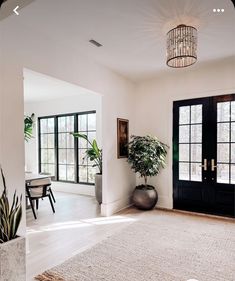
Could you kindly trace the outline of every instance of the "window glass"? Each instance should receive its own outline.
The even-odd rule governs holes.
[[[80,138],[78,141],[78,162],[79,178],[79,182],[90,183],[94,183],[94,178],[96,171],[97,170],[93,167],[94,163],[94,162],[87,159],[86,154],[86,150],[90,148],[92,146],[85,141],[85,140]],[[89,141],[92,143],[95,138],[96,140],[96,114],[94,113],[89,113],[87,114],[82,114],[78,116],[78,129],[81,133],[86,135],[87,136]]]
[[[56,165],[55,160],[55,148],[54,150],[55,142],[55,126],[54,128],[55,123],[55,119],[53,118],[42,118],[44,119],[40,119],[39,123],[40,135],[40,154],[39,152],[40,160],[40,172],[44,173],[48,173],[52,175],[53,176],[55,176],[55,169]]]
[[[47,173],[56,176],[56,180],[63,181],[87,183],[94,184],[94,177],[97,169],[93,167],[94,163],[86,158],[86,150],[90,147],[86,140],[80,138],[76,139],[71,135],[71,132],[78,131],[88,136],[88,139],[92,142],[96,137],[96,112],[89,112],[87,113],[81,113],[50,117],[44,117],[39,119],[40,133],[39,151],[40,161],[40,172]]]

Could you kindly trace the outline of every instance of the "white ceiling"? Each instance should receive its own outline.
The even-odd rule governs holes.
[[[179,24],[186,24],[195,26],[198,30],[198,63],[191,67],[197,67],[199,64],[235,55],[235,11],[231,0],[65,0],[35,0],[23,10],[18,20],[19,24],[28,25],[37,32],[43,33],[48,37],[69,46],[76,46],[77,50],[84,52],[91,58],[130,79],[135,80],[142,79],[153,76],[160,71],[179,71],[170,69],[165,64],[166,46],[166,32]],[[94,47],[88,41],[92,38],[104,45],[100,48]],[[213,8],[223,8],[225,13],[214,13]]]
[[[80,95],[86,94],[88,93],[90,94],[93,93],[80,87],[51,77],[40,73],[25,69],[24,72],[24,102],[37,102],[51,100]]]

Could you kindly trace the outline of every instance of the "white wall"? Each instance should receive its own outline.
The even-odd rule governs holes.
[[[23,121],[24,110],[23,99],[23,68],[27,68],[80,86],[93,91],[99,93],[103,96],[102,109],[102,139],[104,159],[103,168],[104,172],[103,183],[103,195],[102,214],[109,215],[128,205],[130,199],[130,195],[135,185],[135,177],[124,159],[117,159],[116,154],[116,118],[120,117],[129,119],[131,134],[134,121],[134,115],[132,106],[134,95],[134,85],[122,77],[116,74],[104,67],[97,64],[84,54],[79,52],[77,46],[70,45],[68,41],[61,44],[43,35],[39,32],[35,33],[31,28],[31,24],[24,20],[31,11],[31,4],[21,11],[21,17],[12,16],[1,22],[1,31],[0,29],[2,59],[1,64],[1,71],[4,70],[4,75],[1,79],[3,90],[0,98],[1,110],[1,134],[0,145],[2,152],[0,161],[3,165],[5,171],[9,182],[12,189],[17,188],[19,193],[24,193],[24,154]]]
[[[88,93],[79,87],[78,87],[77,92],[73,96],[69,96],[65,98],[62,98],[37,102],[24,102],[24,111],[26,115],[31,115],[33,112],[35,115],[35,126],[33,132],[34,137],[30,141],[25,143],[25,165],[27,170],[35,173],[39,172],[38,171],[38,117],[55,115],[59,114],[74,113],[87,111],[96,110],[96,115],[97,125],[96,123],[97,136],[96,138],[100,147],[102,146],[102,141],[101,137],[102,129],[102,110],[101,106],[102,102],[102,98],[99,94]],[[53,182],[52,186],[54,190],[58,191],[75,193],[79,194],[90,195],[94,196],[94,186],[75,184],[61,183]],[[27,70],[24,73],[24,81],[27,81]],[[63,88],[66,94],[66,87]],[[47,93],[52,95],[55,93]],[[47,90],[50,92],[50,89]]]
[[[148,134],[157,136],[162,141],[171,147],[168,153],[167,162],[167,166],[158,176],[151,179],[149,184],[156,186],[159,193],[159,201],[158,206],[169,208],[173,207],[172,194],[173,190],[172,185],[172,132],[173,128],[172,123],[172,117],[173,101],[193,98],[227,94],[231,93],[235,93],[235,81],[234,77],[235,69],[235,57],[232,57],[206,65],[202,64],[186,69],[178,69],[163,73],[156,78],[143,82],[138,84],[136,95],[136,103],[137,101],[135,120],[136,118],[136,135],[144,135]]]

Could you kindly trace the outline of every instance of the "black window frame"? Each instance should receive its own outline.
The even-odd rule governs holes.
[[[79,176],[79,166],[86,166],[87,170],[87,176],[88,174],[88,168],[92,165],[84,164],[81,165],[79,162],[79,150],[82,148],[79,148],[79,143],[77,138],[74,138],[74,155],[75,179],[74,181],[62,180],[59,179],[59,146],[58,137],[59,139],[58,124],[58,118],[61,117],[66,117],[73,116],[74,118],[74,132],[78,132],[78,124],[79,116],[83,115],[96,114],[96,110],[93,110],[89,111],[80,112],[72,113],[68,113],[52,115],[42,116],[38,117],[38,169],[40,174],[42,172],[41,165],[44,163],[41,163],[41,149],[43,149],[41,146],[41,120],[45,119],[54,118],[54,128],[55,144],[54,148],[55,152],[55,176],[53,177],[53,181],[68,183],[76,184],[80,184],[94,186],[95,183],[80,181]],[[87,127],[87,131],[83,131],[83,133],[86,132],[97,132],[97,128],[94,130],[89,131],[88,128],[88,124]]]

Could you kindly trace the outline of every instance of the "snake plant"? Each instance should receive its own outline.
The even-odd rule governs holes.
[[[17,231],[19,227],[21,221],[22,215],[22,196],[20,196],[20,197],[16,195],[16,190],[13,196],[12,204],[9,203],[9,199],[7,195],[7,191],[5,178],[2,169],[1,170],[1,174],[3,186],[3,190],[2,194],[0,198],[0,244],[15,239],[17,236]]]

